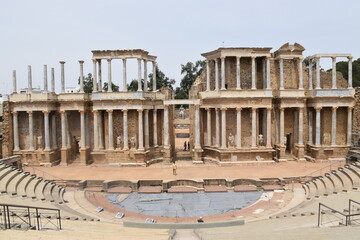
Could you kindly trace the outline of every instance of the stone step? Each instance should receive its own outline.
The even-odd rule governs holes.
[[[31,175],[30,177],[34,178],[33,179],[33,180],[29,182],[29,183],[26,187],[26,196],[33,199],[36,199],[36,194],[35,189],[36,189],[38,184],[40,184],[41,180],[42,179],[39,179],[35,176]]]
[[[22,172],[15,168],[16,169],[13,169],[4,176],[0,181],[0,193],[6,193],[8,186],[12,179],[21,174]]]
[[[23,172],[22,172],[16,176],[10,181],[6,190],[8,194],[13,195],[17,195],[17,189],[19,185],[27,176],[28,175]]]
[[[326,174],[329,179],[333,182],[334,188],[334,192],[332,193],[341,193],[343,190],[344,189],[342,181],[339,178],[339,177],[331,173],[330,174]]]
[[[17,187],[16,191],[18,196],[22,197],[26,197],[27,196],[26,189],[28,185],[29,185],[32,180],[33,182],[34,177],[30,175],[26,175],[22,181],[21,181]]]
[[[344,187],[344,190],[343,191],[349,192],[353,190],[353,183],[350,177],[343,171],[342,172],[342,167],[340,171],[340,168],[335,174],[340,178],[343,183]]]
[[[64,188],[58,185],[55,185],[51,192],[51,195],[55,202],[59,204],[62,204],[63,202],[63,200],[61,196],[61,193],[62,195],[61,190]]]
[[[344,168],[344,170],[351,178],[353,182],[353,188],[360,188],[360,172],[358,172],[351,167],[352,166],[348,166]]]
[[[322,180],[325,186],[325,190],[324,195],[326,196],[330,195],[334,193],[334,186],[333,182],[327,177],[325,176],[321,178],[321,182]]]
[[[44,181],[47,182],[46,186],[44,187],[43,194],[45,198],[46,201],[55,202],[55,200],[53,198],[52,193],[53,189],[56,185],[48,181]]]
[[[316,196],[317,192],[317,188],[315,184],[313,184],[315,183],[311,181],[306,183],[308,187],[309,191],[309,193],[307,197],[307,200],[313,199]]]
[[[324,196],[325,194],[325,187],[326,189],[325,185],[322,180],[319,179],[321,178],[318,178],[316,179],[312,182],[316,185],[317,191],[315,197],[319,198],[320,196]]]
[[[41,179],[41,181],[37,185],[35,189],[35,193],[36,199],[44,201],[45,200],[46,200],[44,193],[44,191],[45,187],[50,183],[48,182],[47,182]]]

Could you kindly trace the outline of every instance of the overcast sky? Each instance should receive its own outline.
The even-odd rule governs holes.
[[[287,42],[297,42],[305,47],[305,56],[317,53],[352,53],[355,59],[360,57],[360,41],[359,37],[360,27],[360,1],[351,1],[307,0],[297,1],[255,0],[251,1],[229,0],[179,0],[175,1],[167,0],[96,1],[64,0],[31,1],[1,0],[0,10],[0,93],[10,93],[12,89],[12,70],[17,70],[18,88],[27,87],[27,65],[32,65],[34,87],[43,87],[43,64],[55,68],[57,90],[60,84],[60,60],[65,60],[66,86],[76,86],[79,73],[78,60],[85,60],[85,73],[92,72],[91,50],[143,49],[158,57],[158,66],[166,75],[176,80],[178,85],[181,79],[180,64],[201,59],[201,53],[211,51],[223,46],[228,47],[272,47],[274,51]],[[113,61],[113,81],[120,86],[121,80],[121,60]],[[128,79],[136,78],[136,60],[129,61]],[[107,79],[106,62],[103,61],[103,82]],[[323,68],[331,68],[330,59],[321,62]]]

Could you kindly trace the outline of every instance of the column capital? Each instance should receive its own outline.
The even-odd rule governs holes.
[[[80,64],[81,66],[84,62],[84,60],[78,60],[78,61]]]
[[[144,109],[144,112],[147,113],[149,112],[149,109]]]
[[[349,56],[347,57],[349,61],[352,61],[353,57],[354,56]]]
[[[87,111],[83,110],[79,110],[79,113],[85,113]]]
[[[122,112],[126,114],[128,113],[128,109],[122,109]]]
[[[95,63],[97,62],[97,59],[92,59],[92,62]]]
[[[220,59],[223,60],[224,59],[225,61],[226,56],[221,56]]]
[[[336,61],[336,56],[332,56],[331,59],[334,61]]]
[[[137,58],[137,60],[139,63],[142,59],[143,58]]]
[[[65,114],[67,112],[65,110],[61,110],[59,111],[61,114]]]
[[[50,111],[48,110],[44,110],[46,111],[42,111],[44,115],[49,115]]]
[[[138,114],[139,113],[142,113],[144,109],[137,109]]]
[[[126,62],[127,58],[122,58],[122,61],[125,62]]]
[[[67,62],[63,61],[59,61],[60,64],[65,64]]]
[[[18,115],[18,111],[12,111],[13,116],[14,115]]]
[[[107,113],[111,113],[112,114],[113,113],[113,109],[106,110]]]
[[[28,111],[26,112],[30,115],[33,115],[33,111]]]
[[[252,111],[256,111],[258,108],[259,107],[251,107]]]
[[[354,110],[354,106],[349,106],[347,107],[350,112],[353,108]]]
[[[97,110],[92,110],[93,115],[94,114],[98,114],[100,112]]]
[[[299,62],[300,61],[303,61],[303,57],[298,57]]]
[[[319,106],[317,106],[313,108],[317,111],[319,111],[323,108]]]
[[[302,107],[298,107],[299,110],[304,110],[304,107],[300,106]]]
[[[241,107],[237,107],[236,110],[236,111],[240,112],[238,111],[242,111],[243,108]]]
[[[225,107],[221,107],[221,111],[226,111],[228,109]]]
[[[240,56],[236,56],[236,59],[239,60],[240,60],[241,57]]]
[[[112,59],[110,58],[108,58],[106,59],[108,63],[111,63]]]
[[[251,59],[256,59],[256,56],[251,56]]]
[[[338,109],[338,106],[332,106],[332,110],[335,111]]]

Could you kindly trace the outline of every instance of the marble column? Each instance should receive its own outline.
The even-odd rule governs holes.
[[[320,84],[321,86],[320,80],[321,82],[320,77],[320,58],[316,58],[316,89],[321,89]]]
[[[225,90],[226,89],[225,86],[226,81],[225,76],[225,57],[221,57],[221,90]]]
[[[84,93],[84,80],[83,67],[84,61],[82,60],[77,61],[79,62],[80,68],[80,93]]]
[[[332,107],[332,118],[331,131],[332,129],[331,134],[332,138],[331,141],[331,145],[334,146],[336,145],[336,141],[337,125],[337,108],[339,107]]]
[[[304,110],[301,106],[299,109],[298,124],[299,124],[298,133],[298,143],[299,145],[303,145],[303,124],[304,126],[303,121],[303,112]]]
[[[309,65],[308,69],[309,73],[308,71],[309,76],[308,79],[309,79],[308,82],[308,89],[311,90],[313,89],[313,85],[312,81],[313,83],[312,78],[313,80],[312,75],[312,59],[309,59]]]
[[[99,59],[97,60],[98,64],[98,91],[101,92],[102,92],[103,88],[102,90],[103,86],[102,81],[102,59]]]
[[[144,91],[146,91],[147,93],[148,89],[148,78],[147,74],[148,76],[147,71],[147,60],[144,59],[143,61],[144,63]]]
[[[279,122],[280,126],[279,125],[280,130],[279,134],[280,136],[279,135],[280,140],[279,138],[280,142],[280,146],[283,147],[285,143],[284,140],[284,136],[285,138],[284,133],[284,110],[285,110],[284,108],[280,108],[280,124]]]
[[[127,79],[126,64],[126,58],[124,58],[122,59],[123,65],[123,81],[122,85],[123,85],[122,87],[124,92],[127,92]]]
[[[85,149],[86,147],[86,135],[85,118],[85,111],[83,110],[78,111],[80,112],[80,127],[81,133],[80,131],[81,136],[80,143],[80,149]]]
[[[102,150],[104,149],[104,119],[102,110],[99,110],[98,121],[99,124],[98,125],[99,141],[99,149]]]
[[[113,126],[113,110],[111,109],[109,110],[107,110],[108,116],[108,148],[109,150],[113,150],[114,148],[114,143]]]
[[[315,139],[315,144],[316,146],[320,146],[321,144],[321,140],[320,142],[321,136],[320,137],[321,127],[320,125],[321,121],[321,107],[317,107],[315,108],[316,112],[316,117],[315,134],[316,134]]]
[[[206,91],[210,91],[210,73],[209,62],[210,61],[206,60]]]
[[[219,72],[217,71],[219,71],[218,67],[219,69],[218,64],[218,59],[213,60],[215,61],[215,90],[218,91],[219,89]]]
[[[65,149],[67,148],[67,142],[66,125],[66,111],[62,111],[64,110],[60,111],[61,115],[61,133],[62,147],[60,148]]]
[[[99,114],[98,110],[94,110],[93,113],[94,121],[93,119],[94,125],[94,151],[98,151],[99,149],[99,129],[98,122],[99,122],[98,120]]]
[[[69,121],[68,114],[66,114],[65,123],[66,133],[67,143],[67,147],[69,150],[72,146],[71,147],[72,140],[69,129]]]
[[[51,92],[55,93],[55,73],[54,68],[51,68]]]
[[[236,57],[236,89],[240,90],[241,88],[241,84],[240,69],[241,69],[240,62],[240,57]]]
[[[136,91],[142,91],[142,81],[141,81],[142,79],[141,74],[142,70],[141,63],[141,59],[139,58],[137,59],[138,63],[138,90]]]
[[[227,148],[226,141],[226,110],[228,109],[224,108],[221,108],[221,147],[222,149],[226,149]]]
[[[17,93],[17,89],[16,78],[16,70],[13,70],[13,93]]]
[[[353,107],[348,107],[348,111],[347,124],[347,145],[351,145],[352,143],[352,111]]]
[[[129,149],[128,142],[128,109],[124,109],[122,110],[123,114],[123,142],[124,146],[123,150],[127,150]]]
[[[267,70],[266,77],[267,84],[266,88],[268,89],[271,89],[271,76],[270,61],[270,57],[267,57],[266,60],[266,72]]]
[[[313,142],[313,122],[312,117],[313,119],[313,113],[311,109],[309,107],[309,110],[308,115],[309,113],[308,120],[308,131],[309,129],[308,136],[308,144],[312,144]]]
[[[332,59],[332,89],[336,89],[337,88],[336,73],[336,57],[331,57]]]
[[[93,79],[93,92],[98,92],[97,77],[97,66],[96,59],[91,60],[93,61],[93,77],[92,75]]]
[[[144,128],[145,144],[145,149],[148,149],[150,145],[149,144],[149,111],[150,110],[146,109],[144,111],[144,126],[145,130]]]
[[[283,59],[281,58],[279,59],[280,75],[280,90],[284,90],[284,68]]]
[[[138,112],[138,150],[144,150],[144,139],[143,122],[143,109],[139,109],[137,110]]]
[[[236,119],[236,146],[237,148],[241,148],[242,144],[241,143],[241,130],[242,132],[241,123],[241,117],[242,113],[241,115],[242,108],[236,108],[236,114],[237,112]]]
[[[158,146],[157,131],[157,109],[153,109],[153,141],[154,147],[157,147]]]
[[[256,147],[257,143],[256,144],[257,136],[257,108],[252,108],[252,117],[251,115],[252,121],[252,127],[251,125],[252,129],[251,132],[252,136],[252,140],[251,147]]]
[[[13,112],[13,126],[14,142],[14,151],[18,151],[20,150],[19,145],[19,136],[18,119],[18,112],[14,111],[16,112]]]
[[[29,150],[32,151],[35,149],[34,146],[34,131],[33,116],[33,112],[31,111],[26,112],[28,113],[29,119]]]
[[[272,147],[271,140],[272,136],[271,125],[271,110],[272,110],[271,108],[267,108],[267,114],[266,112],[267,119],[266,132],[267,130],[266,135],[266,147],[268,148]]]
[[[108,67],[108,88],[107,92],[112,92],[112,74],[111,63],[112,59],[107,59]]]
[[[48,78],[47,69],[47,65],[44,65],[44,92],[48,92]]]
[[[299,90],[303,90],[304,89],[303,86],[303,59],[301,58],[298,59],[298,63],[299,79]]]
[[[32,93],[32,72],[31,67],[32,66],[28,65],[28,91],[26,92],[31,93]]]
[[[198,105],[196,105],[195,108],[195,144],[194,148],[197,149],[201,148],[200,141],[200,110]]]
[[[152,86],[153,91],[156,91],[157,90],[156,85],[156,62],[154,61],[152,62],[153,66],[153,84],[152,82],[153,88]]]
[[[211,136],[212,138],[211,133],[211,108],[207,108],[206,111],[207,109],[207,139],[206,144],[207,146],[211,146]]]
[[[215,145],[218,149],[220,146],[220,115],[219,111],[220,111],[217,107],[215,110],[216,115],[215,120],[216,125],[215,123],[216,127],[215,132],[216,141]]]
[[[57,136],[56,132],[57,128],[56,123],[56,116],[55,111],[52,115],[51,119],[52,123],[51,122],[51,127],[52,135],[51,133],[52,141],[52,148],[55,149],[57,148]]]
[[[256,61],[255,61],[256,59],[253,55],[251,58],[251,77],[252,85],[251,89],[256,89]]]
[[[164,106],[164,148],[168,148],[170,147],[169,144],[169,119],[168,106]]]
[[[65,93],[65,76],[64,67],[65,61],[61,61],[59,62],[61,65],[61,93]]]
[[[352,68],[352,57],[348,57],[348,88],[351,89],[353,88],[353,84],[352,77],[353,79]]]
[[[50,149],[50,134],[49,130],[50,132],[49,123],[49,111],[43,111],[44,117],[44,125],[45,145],[45,149],[43,150],[49,151]]]

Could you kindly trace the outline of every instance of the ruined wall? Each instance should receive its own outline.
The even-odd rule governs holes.
[[[11,116],[9,103],[10,102],[6,101],[4,102],[3,103],[3,118],[2,131],[3,135],[2,146],[2,153],[3,157],[8,157],[12,155],[13,143],[13,136],[12,132],[13,132],[12,126],[13,126],[12,122],[12,118]]]
[[[353,131],[356,131],[359,127],[360,129],[360,88],[358,87],[356,87],[355,90],[355,107],[353,111]]]

